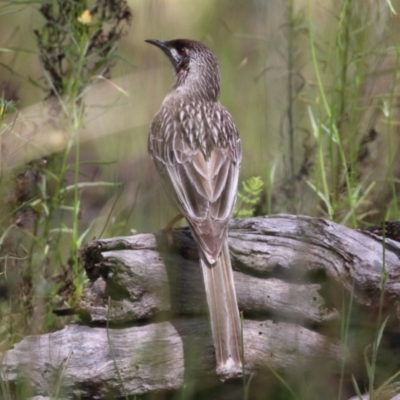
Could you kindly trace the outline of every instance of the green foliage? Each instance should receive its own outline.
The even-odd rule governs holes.
[[[237,195],[241,202],[235,213],[234,213],[236,217],[248,217],[253,216],[257,205],[260,201],[261,195],[263,191],[264,187],[264,183],[261,177],[257,176],[256,177],[252,177],[247,180],[242,182],[242,190],[239,190]]]
[[[8,101],[3,98],[5,97],[0,97],[0,130],[2,127],[2,122],[4,122],[9,115],[13,113],[17,110],[17,106],[15,102],[11,100],[12,101]]]
[[[79,259],[79,250],[87,239],[91,226],[83,227],[80,221],[81,209],[81,196],[84,190],[94,187],[114,187],[114,182],[86,182],[81,172],[80,133],[85,115],[85,91],[98,80],[109,77],[114,63],[116,47],[124,32],[124,28],[132,16],[125,0],[105,1],[101,0],[89,2],[57,0],[53,1],[40,1],[38,10],[44,18],[42,25],[34,31],[43,73],[42,77],[29,81],[46,91],[46,103],[51,120],[49,135],[54,131],[60,131],[64,139],[64,147],[60,152],[49,154],[7,173],[11,176],[2,175],[3,182],[8,179],[7,187],[11,186],[12,195],[8,195],[8,215],[4,214],[1,242],[2,269],[6,271],[11,262],[15,270],[13,274],[0,275],[12,294],[13,300],[8,306],[0,304],[0,315],[3,322],[0,328],[0,340],[15,341],[26,331],[40,332],[58,326],[51,311],[55,304],[68,307],[75,304],[82,292],[85,275]],[[18,118],[14,102],[1,99],[0,104],[0,137],[15,135],[14,124]],[[32,329],[32,323],[35,319],[42,322]],[[11,214],[12,224],[6,224]]]
[[[58,0],[58,1],[45,1],[39,9],[46,21],[41,28],[34,31],[40,53],[40,59],[45,73],[44,75],[49,86],[49,94],[57,97],[63,102],[62,98],[71,97],[73,102],[80,101],[79,97],[85,88],[89,85],[98,77],[108,77],[113,63],[115,48],[123,33],[124,25],[131,21],[131,12],[125,0],[115,0],[111,1],[99,0],[90,2],[82,1]]]

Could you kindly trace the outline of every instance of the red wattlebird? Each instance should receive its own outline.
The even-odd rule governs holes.
[[[217,58],[210,49],[200,42],[183,39],[164,41],[151,39],[146,41],[158,47],[167,55],[175,70],[175,82],[152,121],[149,135],[148,148],[169,199],[186,219],[197,244],[203,273],[217,363],[217,372],[228,377],[238,375],[242,370],[241,353],[241,326],[236,297],[227,239],[227,227],[235,203],[241,159],[241,145],[237,129],[229,112],[219,102],[220,86],[219,67]]]

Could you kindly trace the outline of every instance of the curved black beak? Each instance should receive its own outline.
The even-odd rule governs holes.
[[[160,40],[156,39],[147,39],[144,41],[155,46],[163,50],[164,51],[168,51],[168,46],[167,46],[165,41]]]
[[[167,56],[170,60],[176,72],[178,70],[180,61],[177,57],[172,54],[171,50],[174,46],[171,46],[171,42],[164,41],[156,39],[147,39],[144,41],[155,46],[161,49]]]

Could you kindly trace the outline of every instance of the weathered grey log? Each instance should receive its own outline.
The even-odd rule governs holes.
[[[27,337],[6,353],[0,372],[1,378],[13,382],[22,377],[26,377],[38,394],[45,395],[53,392],[56,383],[63,387],[63,393],[80,394],[82,398],[100,399],[105,398],[114,398],[124,395],[124,391],[130,395],[146,393],[150,391],[178,389],[183,385],[185,375],[190,381],[190,376],[202,377],[211,384],[218,381],[214,371],[214,359],[212,342],[207,321],[202,319],[155,323],[122,329],[91,328],[86,326],[72,325],[54,333]],[[306,367],[311,363],[319,362],[338,361],[340,355],[339,346],[318,333],[289,323],[266,321],[245,321],[244,334],[246,369],[252,372],[271,367],[279,371]]]
[[[103,303],[99,302],[97,289],[101,284],[101,279],[95,283],[94,288],[83,297],[81,303],[81,312],[88,311],[92,322],[105,322],[107,318],[114,322],[120,323],[151,317],[157,313],[175,310],[185,314],[207,314],[201,272],[196,262],[185,260],[178,256],[173,258],[179,269],[179,274],[175,270],[168,276],[166,264],[171,265],[171,260],[162,259],[155,250],[118,250],[120,251],[102,253],[104,259],[101,266],[108,271],[108,290],[104,281],[104,294],[110,294],[110,308],[109,310],[107,297],[103,295]],[[308,322],[317,322],[328,321],[338,317],[337,311],[324,307],[324,301],[319,293],[320,284],[313,284],[289,283],[275,278],[263,279],[235,271],[234,276],[239,305],[240,309],[245,312],[256,313],[276,313]]]
[[[77,392],[97,398],[123,395],[122,388],[130,395],[159,390],[178,389],[191,375],[204,383],[215,384],[213,347],[209,332],[202,278],[197,259],[197,251],[188,229],[174,230],[174,247],[168,248],[164,234],[145,234],[92,241],[82,253],[86,270],[93,284],[84,292],[78,312],[91,322],[104,324],[100,327],[93,327],[72,325],[59,332],[27,338],[4,355],[1,371],[5,380],[14,381],[26,370],[38,394],[46,394],[54,382],[62,382],[68,393]],[[400,291],[400,244],[389,239],[384,242],[376,235],[353,230],[325,220],[299,216],[279,215],[231,221],[229,240],[239,307],[244,313],[244,341],[247,373],[253,373],[269,367],[285,372],[310,364],[319,358],[337,363],[340,358],[338,339],[314,330],[339,320],[339,308],[342,304],[341,293],[344,288],[360,306],[373,309],[378,306],[381,292],[383,270],[387,275],[384,300],[386,311],[398,300]],[[327,299],[325,287],[333,284],[336,289],[334,299]],[[132,326],[117,329],[118,322]],[[160,318],[165,322],[148,322]],[[104,326],[108,320],[112,329]]]
[[[389,239],[385,242],[385,252],[381,237],[358,231],[324,220],[300,216],[278,215],[231,221],[229,235],[229,242],[233,264],[238,303],[245,316],[257,314],[266,315],[275,314],[307,323],[319,324],[339,318],[337,310],[327,305],[320,292],[325,279],[313,284],[313,274],[322,273],[327,276],[326,282],[332,282],[352,293],[358,302],[369,306],[378,306],[381,289],[381,274],[384,257],[387,276],[385,287],[385,298],[388,304],[398,299],[400,291],[400,244]],[[151,317],[157,313],[173,310],[185,314],[198,313],[205,310],[204,295],[201,273],[197,263],[197,252],[188,230],[175,230],[174,242],[176,246],[172,253],[163,242],[163,235],[145,234],[94,241],[89,244],[85,254],[86,266],[92,276],[106,275],[106,282],[100,279],[81,301],[81,313],[88,314],[92,321],[103,322],[109,319],[115,322],[124,322]],[[106,305],[110,296],[110,310]]]

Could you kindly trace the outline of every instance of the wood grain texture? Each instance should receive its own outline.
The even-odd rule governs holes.
[[[54,390],[54,382],[59,381],[70,393],[79,391],[83,398],[103,398],[107,396],[124,396],[122,385],[127,393],[139,395],[150,391],[179,389],[182,385],[186,376],[194,375],[203,377],[205,386],[217,383],[217,377],[214,371],[214,358],[212,342],[207,320],[201,319],[155,323],[120,329],[108,329],[101,327],[94,327],[71,325],[60,331],[48,334],[27,337],[6,353],[2,363],[2,376],[4,380],[15,381],[23,376],[27,377],[38,394],[44,395]],[[258,321],[245,321],[244,334],[246,369],[250,372],[260,371],[268,367],[281,371],[293,368],[305,367],[310,363],[318,360],[337,361],[340,353],[338,344],[313,331],[286,322]]]
[[[360,232],[325,220],[299,216],[279,215],[271,217],[260,217],[233,221],[230,226],[229,241],[239,308],[246,315],[277,315],[317,324],[331,321],[340,318],[336,305],[322,295],[324,285],[333,283],[353,295],[359,303],[369,306],[376,306],[380,298],[383,257],[382,239],[368,232]],[[89,315],[92,321],[105,322],[107,317],[116,323],[151,317],[158,313],[172,310],[185,315],[205,312],[203,284],[194,243],[187,228],[174,231],[174,249],[167,248],[163,235],[145,234],[101,240],[89,243],[85,255],[87,269],[92,278],[105,277],[94,285],[95,289],[90,288],[82,299],[80,312]],[[385,246],[385,266],[388,276],[385,288],[385,300],[391,305],[400,295],[400,244],[387,238]],[[100,300],[95,288],[102,285],[104,302]],[[105,299],[111,296],[111,306],[109,311]]]

